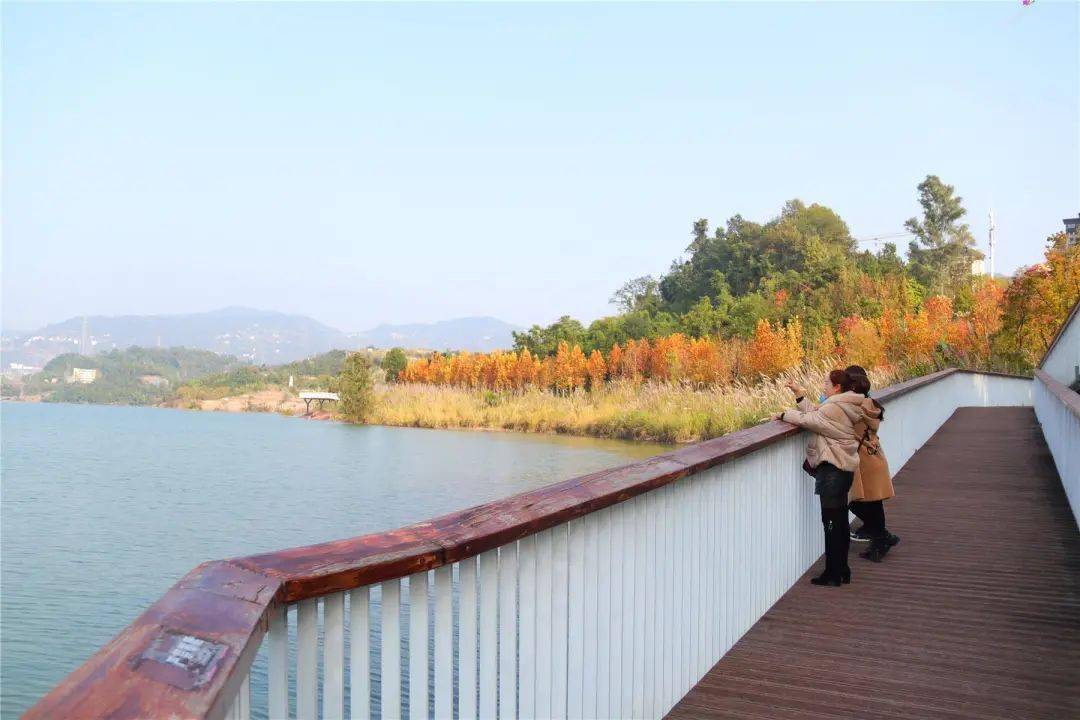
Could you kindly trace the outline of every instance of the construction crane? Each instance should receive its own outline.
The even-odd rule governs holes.
[[[914,238],[915,236],[909,232],[895,232],[884,234],[860,238],[856,238],[856,242],[861,244],[866,243],[866,244],[883,245],[890,242],[894,243],[906,239]]]

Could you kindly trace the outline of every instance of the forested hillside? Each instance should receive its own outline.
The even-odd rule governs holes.
[[[189,380],[240,366],[240,362],[235,357],[219,355],[210,351],[185,348],[150,348],[132,347],[125,350],[117,350],[88,357],[72,353],[61,355],[50,361],[43,370],[28,381],[23,393],[42,396],[44,401],[116,404],[154,404],[166,398],[178,385]],[[92,382],[85,384],[72,382],[73,368],[96,369],[99,375]]]
[[[410,363],[401,376],[403,380],[431,384],[510,389],[534,386],[564,391],[596,387],[610,381],[649,379],[714,384],[776,375],[805,362],[854,362],[870,367],[899,368],[903,374],[921,373],[945,365],[1030,372],[1080,292],[1080,249],[1067,247],[1063,232],[1048,238],[1044,263],[1020,271],[1010,281],[973,273],[973,262],[982,258],[963,219],[963,198],[934,175],[917,187],[922,214],[904,223],[914,238],[903,258],[893,244],[874,252],[859,249],[846,223],[829,207],[792,200],[771,220],[756,223],[737,215],[715,228],[703,219],[694,223],[690,243],[662,277],[640,277],[624,284],[611,299],[622,311],[586,326],[567,315],[552,325],[515,334],[515,353],[436,355]]]

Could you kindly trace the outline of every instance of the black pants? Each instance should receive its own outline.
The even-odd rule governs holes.
[[[853,480],[854,472],[840,470],[829,463],[823,463],[815,469],[816,487],[829,490],[819,495],[825,543],[825,555],[826,561],[824,575],[830,578],[839,579],[851,573],[847,562],[850,543],[847,494]]]
[[[863,522],[867,534],[872,538],[877,538],[886,532],[885,518],[883,504],[881,500],[875,501],[852,501],[849,506],[850,511]]]

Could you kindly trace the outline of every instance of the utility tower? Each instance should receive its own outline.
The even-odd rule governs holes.
[[[994,240],[995,226],[994,215],[992,207],[989,212],[989,237],[988,241],[989,257],[989,274],[992,279],[994,277],[995,267],[994,258],[995,260],[995,238]]]

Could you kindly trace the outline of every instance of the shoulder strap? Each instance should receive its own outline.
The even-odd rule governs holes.
[[[869,428],[865,428],[862,438],[858,438],[858,442],[861,447],[865,448],[869,455],[876,455],[880,449],[880,444]]]

